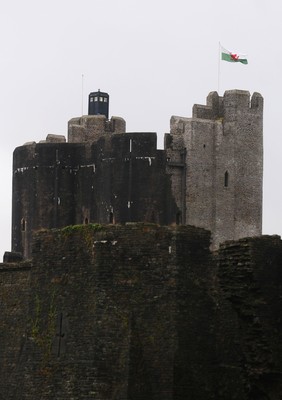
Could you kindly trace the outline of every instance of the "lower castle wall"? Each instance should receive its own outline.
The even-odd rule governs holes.
[[[18,384],[17,377],[20,357],[23,351],[26,340],[26,330],[28,325],[30,286],[30,271],[31,265],[28,263],[10,263],[8,264],[0,264],[0,399],[13,398],[8,396],[17,389]]]
[[[38,232],[34,238],[33,257],[31,263],[1,264],[0,273],[1,315],[0,399],[12,400],[119,399],[196,399],[239,400],[278,399],[282,389],[279,377],[282,371],[281,324],[282,244],[279,237],[265,237],[226,243],[213,257],[209,250],[210,238],[208,231],[191,227],[161,227],[151,224],[130,224],[124,226],[112,225],[107,226],[93,225],[67,227],[61,230]]]

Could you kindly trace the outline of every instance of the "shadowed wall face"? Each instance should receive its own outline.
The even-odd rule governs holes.
[[[89,224],[85,226],[68,227],[61,230],[40,232],[36,235],[32,262],[3,264],[0,269],[1,329],[0,393],[8,400],[34,400],[38,398],[64,400],[69,397],[77,400],[98,397],[102,399],[181,399],[191,397],[200,400],[213,399],[226,400],[232,398],[237,400],[278,399],[282,389],[279,377],[282,371],[281,322],[280,318],[282,277],[281,271],[282,245],[279,237],[265,237],[231,242],[221,247],[217,255],[213,257],[209,250],[210,237],[207,231],[191,227],[161,227],[145,224],[136,224],[104,226]]]
[[[93,223],[100,223],[151,222],[164,225],[176,222],[178,211],[171,190],[171,183],[170,176],[166,171],[166,157],[164,151],[156,149],[156,133],[128,133],[100,137],[95,143],[43,143],[27,145],[16,148],[14,152],[13,174],[12,251],[23,253],[25,260],[31,256],[32,235],[34,231],[42,229],[59,228],[70,225]]]

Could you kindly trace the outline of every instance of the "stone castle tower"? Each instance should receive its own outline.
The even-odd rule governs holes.
[[[171,159],[183,165],[180,169],[177,163],[169,163],[172,167],[172,181],[179,184],[173,186],[175,198],[179,207],[185,212],[184,223],[211,230],[215,247],[220,243],[227,240],[260,235],[262,228],[262,193],[263,171],[263,99],[260,94],[254,93],[250,101],[250,94],[246,91],[233,90],[225,92],[222,98],[215,92],[210,93],[207,99],[207,105],[194,105],[192,118],[171,117],[171,134],[166,136],[166,144],[167,153]]]
[[[261,234],[262,211],[263,139],[263,100],[260,94],[254,93],[251,99],[248,91],[230,90],[221,97],[215,92],[209,94],[206,105],[194,105],[192,118],[171,117],[171,133],[165,135],[165,150],[157,150],[157,133],[127,133],[124,119],[117,117],[108,118],[109,98],[107,93],[98,91],[89,94],[89,115],[71,119],[68,125],[68,142],[64,136],[48,135],[45,141],[38,143],[30,142],[14,150],[13,165],[12,251],[22,253],[25,259],[31,257],[32,232],[42,229],[59,228],[69,225],[93,223],[121,223],[143,221],[164,225],[177,224],[187,224],[209,229],[212,233],[212,245],[214,249],[223,241]]]

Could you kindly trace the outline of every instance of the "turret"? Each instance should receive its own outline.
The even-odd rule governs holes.
[[[114,116],[109,119],[109,97],[108,93],[102,92],[99,90],[96,92],[91,92],[89,95],[88,110],[88,115],[84,115],[80,117],[72,118],[68,123],[68,143],[92,143],[96,142],[99,138],[112,135],[113,134],[121,134],[126,132],[126,124],[123,118]]]

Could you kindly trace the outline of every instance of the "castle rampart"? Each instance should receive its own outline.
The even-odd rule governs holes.
[[[262,398],[278,399],[282,389],[280,377],[282,372],[281,328],[282,243],[279,237],[263,237],[229,242],[220,248],[217,257],[209,252],[210,232],[189,226],[167,227],[150,224],[132,223],[124,225],[106,225],[71,226],[58,230],[37,232],[34,239],[33,258],[29,263],[0,264],[0,328],[1,336],[0,359],[0,395],[7,400],[33,400],[40,398],[47,400],[88,399],[94,396],[101,399],[121,399],[172,400],[188,398],[192,394],[198,400],[213,399],[230,400],[230,392],[234,400],[252,400]]]

